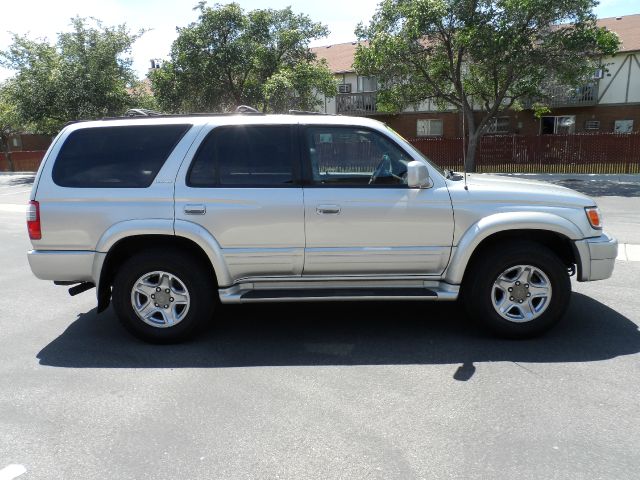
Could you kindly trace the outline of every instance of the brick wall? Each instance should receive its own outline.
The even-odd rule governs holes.
[[[549,115],[576,115],[575,133],[592,132],[585,129],[585,123],[589,120],[600,120],[600,129],[592,133],[613,133],[615,120],[634,120],[634,131],[640,131],[640,105],[572,107],[554,109]],[[443,119],[443,138],[454,138],[462,136],[461,117],[459,113],[451,112],[434,113],[406,113],[390,115],[386,114],[375,115],[374,118],[386,123],[406,138],[417,138],[417,119]],[[500,115],[509,117],[510,133],[525,135],[538,135],[540,131],[540,120],[535,117],[531,109],[519,112],[509,112]],[[480,114],[476,114],[476,120],[480,121]]]

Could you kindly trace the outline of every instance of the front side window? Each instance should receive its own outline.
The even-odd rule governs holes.
[[[144,188],[149,187],[168,157],[182,137],[191,126],[187,124],[177,125],[141,125],[87,128],[74,131],[68,136],[57,157],[52,172],[53,181],[60,186],[82,188]]]
[[[407,165],[412,159],[394,143],[379,133],[371,130],[352,127],[315,126],[306,128],[306,140],[311,168],[313,185],[324,186],[406,186]]]
[[[287,126],[257,125],[259,126],[231,126],[217,127],[206,137],[195,156],[188,175],[187,184],[193,187],[281,187],[293,185],[294,181],[291,142],[291,128]]]

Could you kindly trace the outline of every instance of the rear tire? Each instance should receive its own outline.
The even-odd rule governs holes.
[[[127,330],[135,336],[150,343],[177,343],[192,337],[211,319],[215,304],[215,284],[209,271],[189,255],[181,253],[168,253],[163,250],[151,250],[133,256],[123,263],[115,276],[112,295],[114,308],[120,321]]]
[[[534,337],[547,331],[559,322],[565,313],[569,303],[571,294],[571,286],[567,268],[554,252],[541,244],[530,242],[520,242],[510,246],[496,246],[485,252],[472,266],[462,286],[462,296],[463,302],[470,316],[500,336],[514,339]]]

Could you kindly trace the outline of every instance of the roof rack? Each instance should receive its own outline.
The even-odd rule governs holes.
[[[313,111],[294,110],[290,110],[287,112],[291,115],[322,115],[326,116],[329,115],[333,115],[328,113]]]
[[[164,114],[160,112],[148,109],[140,108],[133,108],[135,109],[130,109],[125,112],[124,117],[137,117],[142,116],[146,117],[151,116],[163,116]]]
[[[244,113],[260,114],[261,112],[254,108],[246,105],[240,105],[235,109],[235,113],[241,113],[246,114]]]
[[[151,117],[156,118],[174,118],[197,117],[212,117],[225,116],[248,115],[264,116],[265,114],[252,107],[244,105],[239,105],[234,112],[207,112],[191,113],[169,114],[148,109],[139,108],[127,110],[123,116],[117,117],[106,117],[95,119],[74,120],[64,123],[65,127],[72,124],[94,121],[113,121],[125,119],[135,120],[136,119],[143,119]],[[296,110],[289,110],[287,114],[294,115],[312,115],[337,116],[334,114],[329,114],[321,112]]]

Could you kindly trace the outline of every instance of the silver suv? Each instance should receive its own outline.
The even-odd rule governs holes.
[[[472,315],[503,336],[524,337],[541,333],[562,318],[570,299],[570,276],[576,274],[579,282],[610,278],[617,253],[617,241],[602,231],[601,217],[593,200],[572,190],[546,184],[485,175],[462,176],[440,170],[390,128],[372,119],[316,115],[261,115],[249,114],[120,119],[76,123],[66,127],[56,138],[43,160],[33,187],[27,221],[33,248],[27,255],[35,276],[69,286],[71,295],[96,287],[99,312],[112,303],[119,319],[135,335],[152,342],[177,342],[193,334],[215,314],[217,303],[344,300],[416,300],[453,301],[460,297]]]

